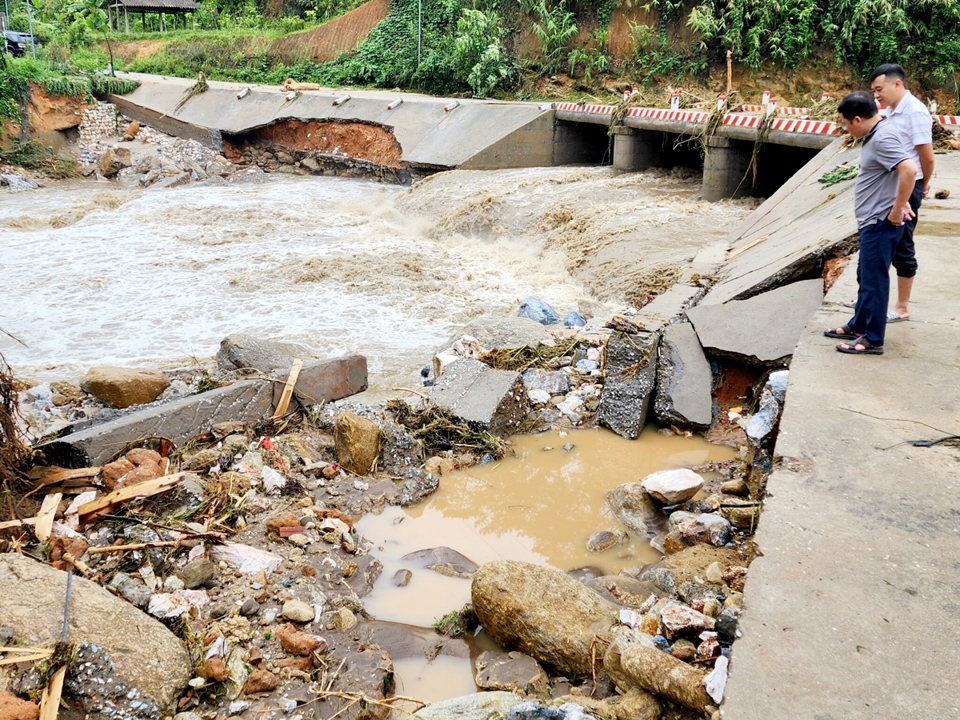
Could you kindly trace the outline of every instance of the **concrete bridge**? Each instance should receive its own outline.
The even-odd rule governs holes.
[[[622,124],[610,129],[615,106],[566,102],[536,103],[446,98],[385,91],[327,89],[290,93],[276,87],[210,81],[210,90],[183,101],[194,80],[132,74],[142,85],[129,95],[111,97],[125,115],[169,133],[198,140],[222,153],[226,142],[252,138],[269,125],[291,121],[367,124],[393,136],[401,149],[400,165],[415,174],[455,168],[484,169],[611,163],[616,170],[628,172],[654,167],[702,167],[704,199],[715,200],[743,195],[770,196],[841,132],[833,122],[806,119],[807,108],[780,107],[759,148],[756,140],[768,107],[747,105],[727,114],[704,148],[688,140],[701,133],[711,114],[706,111],[632,107],[623,115]],[[939,116],[944,126],[960,125],[960,118]]]

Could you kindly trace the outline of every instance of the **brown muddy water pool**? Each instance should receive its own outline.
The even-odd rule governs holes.
[[[443,576],[402,558],[409,553],[440,546],[451,548],[478,564],[499,559],[521,560],[548,565],[564,571],[590,566],[609,574],[654,563],[661,557],[645,538],[630,538],[627,543],[597,555],[586,550],[586,540],[597,531],[619,527],[604,503],[606,492],[620,484],[637,481],[655,471],[734,459],[733,449],[709,444],[701,438],[658,434],[656,426],[649,426],[636,441],[626,440],[606,430],[585,430],[513,437],[514,457],[443,476],[439,490],[420,506],[404,509],[391,506],[378,515],[366,515],[358,524],[358,530],[375,545],[373,552],[385,567],[371,594],[364,598],[364,607],[377,619],[425,627],[470,601],[470,580]],[[475,692],[473,664],[477,654],[494,646],[482,633],[475,641],[471,659],[447,657],[404,659],[394,663],[405,693],[429,701]],[[403,568],[413,573],[406,587],[396,587],[393,576]]]

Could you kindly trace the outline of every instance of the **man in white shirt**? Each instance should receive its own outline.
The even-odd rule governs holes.
[[[876,68],[870,78],[870,87],[875,98],[881,105],[889,108],[886,121],[894,124],[912,150],[912,159],[921,171],[917,174],[916,187],[910,198],[910,206],[918,214],[922,199],[929,199],[930,186],[934,169],[934,155],[932,141],[932,118],[924,104],[905,88],[905,73],[903,67],[897,64],[884,64]],[[898,322],[910,319],[909,301],[917,268],[913,236],[918,217],[906,223],[903,235],[896,249],[892,263],[896,270],[898,278],[897,302],[888,316],[888,322]]]

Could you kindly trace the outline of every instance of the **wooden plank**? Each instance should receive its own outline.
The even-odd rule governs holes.
[[[734,250],[727,256],[726,261],[728,261],[732,259],[753,247],[762,243],[769,239],[769,235],[764,235]]]
[[[52,651],[45,651],[32,654],[15,656],[0,660],[0,667],[25,662],[31,662],[48,658],[52,655]]]
[[[26,525],[35,525],[37,520],[35,516],[32,518],[28,518],[21,520],[15,520],[0,522],[0,530],[22,527]]]
[[[38,486],[44,486],[69,480],[80,478],[96,477],[102,469],[98,466],[73,469],[67,469],[56,467],[50,468],[38,481]]]
[[[182,481],[187,473],[181,472],[170,475],[161,476],[155,479],[127,487],[120,488],[103,497],[78,507],[78,513],[80,524],[84,524],[98,515],[116,506],[137,498],[148,497],[170,490]]]
[[[46,496],[36,517],[35,534],[40,541],[44,542],[50,537],[57,509],[62,498],[62,493],[54,493]]]
[[[274,419],[282,418],[286,413],[298,378],[304,361],[300,357],[293,360],[289,374],[273,416]]]
[[[65,676],[67,671],[67,666],[63,665],[52,677],[49,683],[45,689],[41,698],[39,720],[56,720],[58,714]]]

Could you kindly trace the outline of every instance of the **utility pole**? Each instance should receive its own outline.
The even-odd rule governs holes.
[[[421,61],[422,28],[422,0],[418,0],[418,49],[417,64],[418,69]]]
[[[32,21],[31,0],[26,0],[28,18],[29,30],[31,38],[31,47],[33,59],[36,60],[35,38],[33,31]]]

